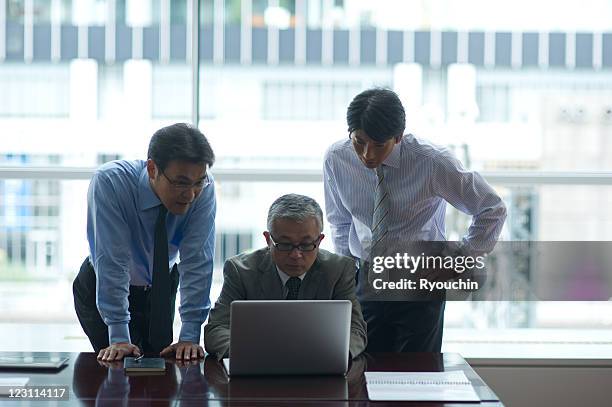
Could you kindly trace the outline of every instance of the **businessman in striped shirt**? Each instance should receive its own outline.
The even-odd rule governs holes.
[[[378,247],[391,246],[396,242],[417,241],[445,241],[445,214],[447,202],[472,217],[472,222],[457,251],[464,255],[480,255],[490,252],[495,246],[506,217],[506,208],[502,200],[479,174],[467,170],[447,149],[436,146],[410,134],[405,135],[405,112],[397,95],[389,89],[374,88],[365,91],[356,96],[349,105],[347,115],[349,137],[333,144],[326,153],[324,161],[324,182],[326,211],[336,252],[356,259],[360,263],[357,288],[368,330],[368,350],[400,352],[421,351],[439,352],[441,348],[445,302],[440,301],[373,301],[364,294],[368,279],[369,261]]]

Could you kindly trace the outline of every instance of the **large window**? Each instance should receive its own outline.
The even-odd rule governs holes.
[[[467,167],[485,173],[506,202],[510,212],[502,236],[503,240],[610,240],[610,176],[606,175],[612,153],[612,49],[611,4],[599,1],[555,3],[553,9],[524,0],[497,4],[481,0],[455,6],[441,0],[428,2],[295,0],[200,0],[198,22],[193,21],[194,0],[48,0],[0,0],[0,288],[3,299],[55,292],[50,320],[76,325],[69,285],[86,253],[85,222],[87,179],[93,168],[108,160],[144,158],[148,140],[156,128],[177,121],[196,122],[211,142],[218,159],[214,169],[219,185],[216,270],[212,301],[220,290],[222,261],[240,251],[261,246],[267,208],[274,198],[286,192],[304,192],[324,203],[320,173],[324,151],[332,142],[346,137],[345,110],[353,95],[370,86],[389,86],[398,92],[407,110],[407,131],[451,148]],[[570,303],[577,312],[568,312],[569,303],[455,303],[447,307],[447,341],[478,329],[499,333],[507,329],[574,329],[584,327],[604,332],[612,326],[610,319],[591,317],[610,313],[606,303]],[[38,321],[32,307],[1,301],[0,320]],[[447,215],[447,236],[456,240],[463,235],[471,219],[451,208]],[[192,57],[193,34],[199,26],[198,60]],[[198,73],[199,89],[194,89],[193,71]],[[324,247],[333,251],[330,239],[324,239]],[[521,182],[512,182],[521,171]]]
[[[0,167],[35,171],[26,175],[0,170],[0,294],[1,324],[16,322],[38,324],[42,322],[62,328],[49,332],[74,332],[81,349],[87,349],[73,311],[71,283],[88,251],[85,229],[88,179],[92,169],[107,161],[123,158],[146,159],[146,148],[153,131],[166,124],[189,121],[191,114],[191,1],[78,0],[0,0]],[[244,247],[250,236],[245,238],[242,230],[220,231],[219,241],[239,241],[236,250]],[[74,171],[75,167],[87,169],[78,176]],[[61,171],[56,175],[49,174],[49,168]],[[31,343],[25,336],[22,343]]]

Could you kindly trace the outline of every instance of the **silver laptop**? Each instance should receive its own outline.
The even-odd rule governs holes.
[[[235,301],[231,304],[230,341],[230,360],[224,359],[224,365],[229,375],[301,375],[346,374],[348,368],[351,315],[351,302],[347,300],[297,300],[293,301]]]

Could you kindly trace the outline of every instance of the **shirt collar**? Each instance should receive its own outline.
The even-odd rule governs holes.
[[[141,171],[138,184],[139,194],[139,202],[140,210],[146,210],[160,205],[161,202],[151,187],[146,165]]]
[[[286,283],[289,279],[291,277],[284,272],[277,266],[276,265],[276,269],[279,276],[281,280],[283,286],[285,286]],[[308,271],[303,274],[297,277],[299,278],[303,281],[304,278],[308,272]]]
[[[383,162],[383,164],[391,167],[398,168],[400,167],[401,149],[402,143],[402,139],[400,139],[400,143],[394,144],[393,149],[389,155]]]

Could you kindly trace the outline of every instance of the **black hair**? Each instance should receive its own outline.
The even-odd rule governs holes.
[[[359,129],[366,133],[368,137],[379,142],[384,142],[394,137],[402,135],[405,129],[405,112],[401,102],[397,94],[390,89],[382,88],[373,88],[364,91],[357,95],[351,102],[347,110],[347,121],[349,134]]]
[[[210,168],[214,164],[215,158],[214,153],[209,143],[206,138],[199,129],[186,123],[177,123],[160,129],[155,132],[150,141],[148,151],[148,158],[153,160],[159,168],[163,171],[172,160],[184,161],[196,164],[206,165]]]

